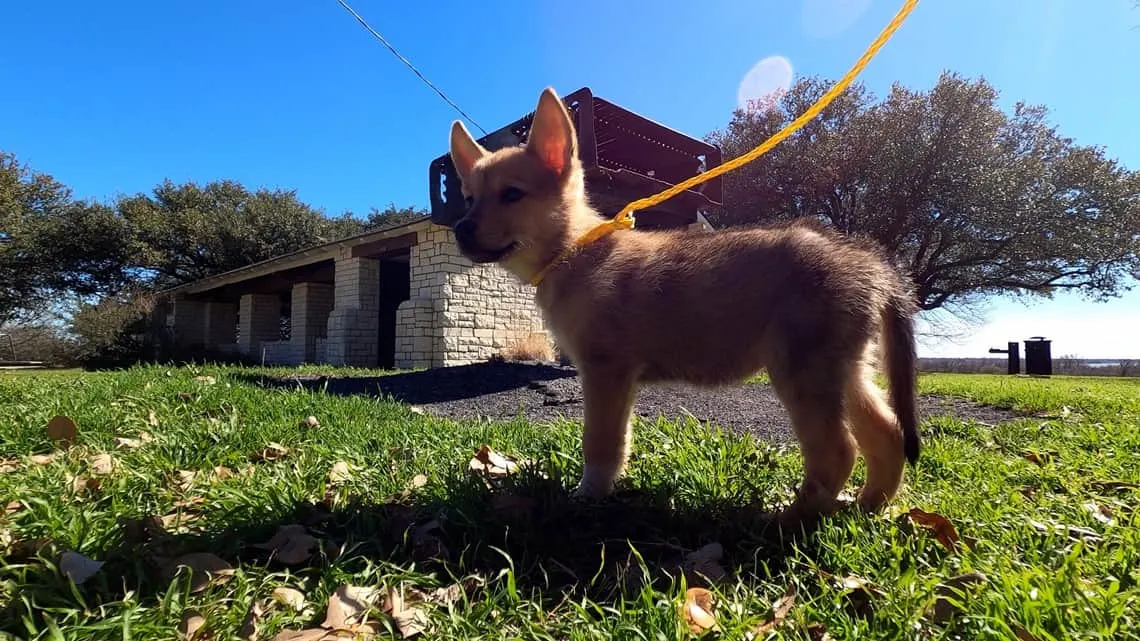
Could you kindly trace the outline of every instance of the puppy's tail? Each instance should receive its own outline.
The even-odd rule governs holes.
[[[891,297],[883,311],[883,339],[881,343],[883,351],[891,405],[902,430],[905,457],[912,465],[917,462],[920,452],[920,442],[916,401],[916,349],[913,316],[917,309],[906,288],[899,288]]]

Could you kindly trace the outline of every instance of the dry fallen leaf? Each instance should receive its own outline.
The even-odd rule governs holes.
[[[192,593],[200,592],[213,584],[223,584],[227,582],[233,577],[234,569],[229,563],[214,554],[206,552],[185,554],[171,562],[170,574],[175,574],[181,566],[191,570],[190,587]]]
[[[823,624],[816,623],[807,626],[806,630],[811,641],[834,641],[834,639],[828,632],[826,628]]]
[[[425,411],[422,407],[416,406],[409,406],[408,409],[412,413],[420,415],[424,415]]]
[[[1023,628],[1019,626],[1015,626],[1014,631],[1018,640],[1019,641],[1039,641],[1038,637],[1035,636]]]
[[[4,474],[14,472],[20,470],[20,459],[14,457],[8,458],[0,459],[0,474]]]
[[[335,629],[346,628],[358,622],[357,619],[371,610],[379,593],[378,588],[347,585],[341,585],[329,598],[325,621],[321,624],[323,628]]]
[[[254,545],[254,547],[270,551],[272,557],[284,564],[294,565],[306,562],[312,557],[317,541],[302,525],[293,524],[280,527],[270,540],[264,543]]]
[[[719,543],[713,542],[685,555],[682,567],[686,575],[695,574],[711,582],[716,582],[722,579],[727,573],[720,563],[724,553],[723,546]]]
[[[205,502],[204,497],[198,496],[195,496],[174,502],[173,506],[177,508],[187,508],[199,505]]]
[[[875,606],[875,601],[883,599],[887,596],[885,592],[864,578],[854,575],[849,575],[841,578],[831,577],[843,591],[850,608],[855,615],[861,617],[867,617],[872,614]]]
[[[101,482],[97,479],[90,478],[79,476],[75,476],[71,478],[72,489],[77,494],[87,493],[88,492],[93,493],[98,491],[101,487]]]
[[[794,586],[788,586],[783,596],[772,605],[773,613],[768,619],[755,628],[749,638],[755,638],[768,633],[781,626],[793,608],[796,602],[796,596]]]
[[[114,437],[114,443],[116,447],[130,449],[135,449],[141,447],[142,441],[139,439],[127,437]]]
[[[269,462],[277,460],[289,454],[289,448],[276,442],[271,442],[263,449],[251,455],[251,460],[255,462]]]
[[[181,623],[178,624],[178,633],[187,641],[194,641],[197,637],[198,631],[202,630],[202,626],[206,624],[206,617],[202,616],[202,612],[195,610],[186,610],[182,615]]]
[[[187,470],[178,470],[175,474],[175,486],[181,491],[185,492],[191,488],[197,476],[197,471]]]
[[[966,592],[969,587],[988,581],[986,575],[980,572],[972,572],[954,577],[938,584],[934,590],[935,599],[928,611],[933,621],[939,624],[945,624],[955,617],[961,610],[962,605],[969,598]]]
[[[294,611],[299,612],[303,611],[306,603],[304,594],[300,591],[293,588],[283,587],[278,587],[273,590],[271,595],[274,600],[293,609]]]
[[[195,641],[197,632],[206,624],[206,619],[200,612],[191,609],[185,611],[179,626],[178,630],[182,638],[187,641]]]
[[[315,416],[310,415],[304,420],[304,425],[310,428],[319,428],[320,424],[318,420]]]
[[[1038,451],[1026,450],[1020,453],[1024,459],[1039,466],[1044,466],[1058,456],[1057,452],[1050,450]]]
[[[96,574],[103,566],[105,562],[95,561],[81,554],[71,551],[66,551],[61,556],[59,563],[59,569],[62,574],[70,579],[76,584],[82,584]]]
[[[46,465],[50,463],[54,460],[54,454],[34,454],[29,456],[29,460],[36,465]]]
[[[493,450],[488,445],[483,445],[476,453],[469,463],[469,469],[490,478],[501,478],[513,473],[517,470],[518,466],[517,462]]]
[[[697,635],[709,631],[719,631],[720,627],[714,616],[715,605],[712,593],[708,589],[694,587],[687,590],[685,600],[682,606],[682,618],[688,624],[690,631]]]
[[[196,513],[180,510],[163,516],[159,519],[162,529],[170,533],[178,533],[189,530],[189,525],[196,522],[201,519],[201,515]]]
[[[46,429],[46,434],[49,439],[53,441],[62,449],[67,449],[73,444],[77,437],[78,431],[76,423],[70,418],[62,415],[57,415],[48,422]]]
[[[155,411],[153,410],[149,410],[147,422],[150,427],[159,427],[159,420]]]
[[[12,515],[23,510],[23,505],[20,501],[16,500],[11,500],[5,504],[4,515]]]
[[[216,383],[216,377],[209,375],[201,375],[195,377],[194,381],[207,385],[212,385]]]
[[[348,482],[352,477],[352,469],[346,461],[336,461],[328,473],[328,482],[332,484],[338,484]]]
[[[416,590],[410,590],[413,599],[406,599],[401,588],[388,588],[383,608],[394,621],[404,638],[410,638],[427,631],[430,621],[423,609],[412,604],[416,601],[422,601],[426,596]]]
[[[908,513],[910,519],[913,523],[931,531],[939,542],[948,550],[954,551],[959,541],[959,537],[953,524],[943,516],[935,513],[930,513],[914,507]]]
[[[1082,504],[1084,508],[1089,511],[1092,517],[1099,522],[1105,525],[1113,525],[1115,522],[1111,510],[1106,506],[1093,501]]]
[[[112,472],[116,464],[115,460],[110,454],[102,453],[94,456],[88,460],[89,467],[94,474],[106,475]]]

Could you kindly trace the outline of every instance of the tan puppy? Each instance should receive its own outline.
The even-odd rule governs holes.
[[[794,503],[782,516],[798,519],[831,511],[854,466],[855,450],[851,434],[867,461],[867,480],[859,495],[860,506],[875,511],[894,496],[900,484],[906,458],[914,463],[919,453],[915,399],[914,307],[903,278],[874,250],[802,223],[772,228],[716,231],[619,231],[590,244],[551,270],[537,288],[537,301],[558,344],[578,368],[584,392],[584,474],[574,494],[591,499],[609,494],[625,467],[630,447],[630,418],[637,384],[674,380],[708,386],[736,383],[766,368],[773,387],[789,414],[804,457],[805,475]],[[451,129],[450,154],[459,174],[468,210],[453,230],[461,253],[476,263],[496,262],[526,282],[603,219],[588,204],[573,124],[563,104],[551,88],[542,92],[526,144],[490,153],[478,145],[458,120]],[[872,380],[872,353],[877,342],[885,353],[891,404]]]

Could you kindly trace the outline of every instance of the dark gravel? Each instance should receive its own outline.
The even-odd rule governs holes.
[[[580,383],[573,368],[543,364],[489,362],[466,366],[433,369],[421,372],[374,377],[293,376],[286,378],[264,378],[259,382],[278,385],[320,387],[333,394],[365,394],[385,396],[420,407],[430,414],[458,419],[481,417],[511,419],[521,415],[530,420],[541,421],[562,417],[581,420],[583,411]],[[638,394],[634,413],[643,418],[682,418],[687,416],[770,441],[785,441],[791,438],[787,414],[768,385],[740,385],[712,390],[692,388],[684,385],[656,385],[643,387]],[[963,399],[937,396],[919,396],[920,417],[944,415],[990,423],[1004,422],[1019,417],[1015,412],[981,405]]]

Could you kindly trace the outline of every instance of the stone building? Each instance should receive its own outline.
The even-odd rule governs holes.
[[[194,353],[240,355],[253,362],[272,364],[324,363],[365,367],[422,368],[464,364],[487,359],[513,342],[546,330],[533,300],[533,291],[496,265],[474,265],[461,256],[449,229],[424,219],[309,248],[164,291],[165,303],[160,309],[177,345]]]

